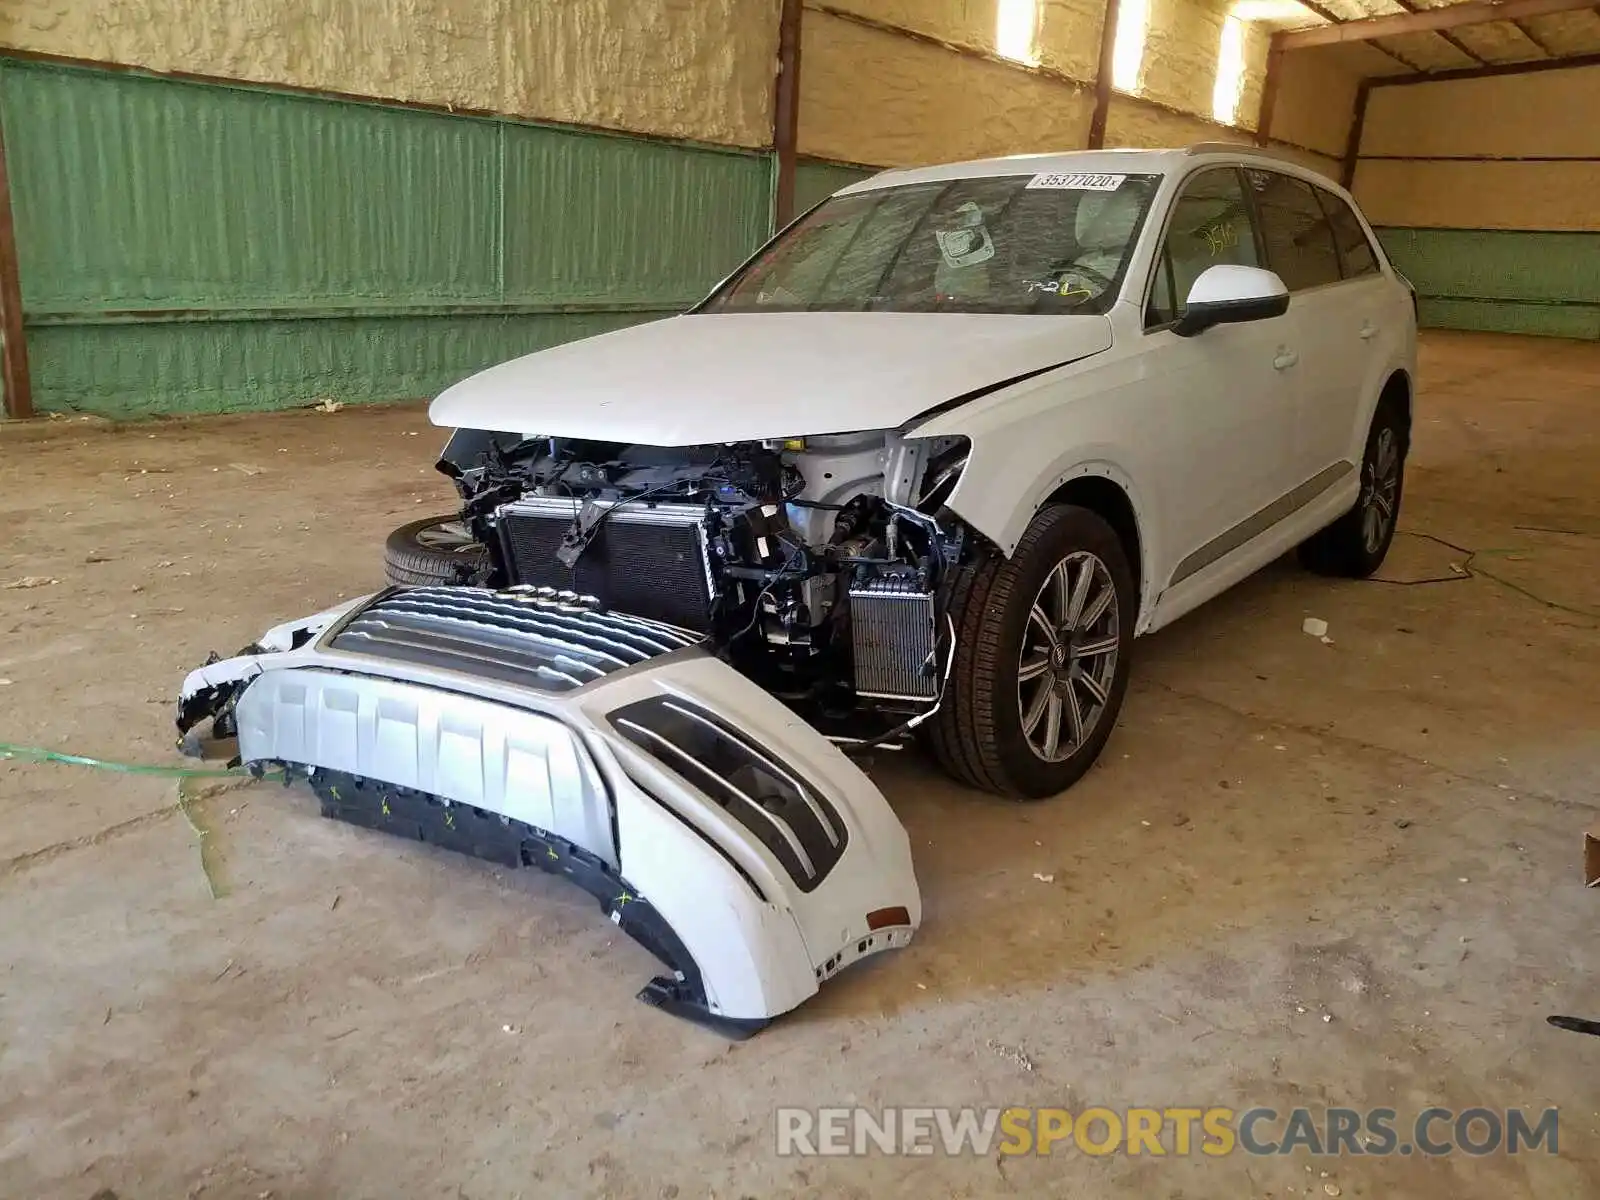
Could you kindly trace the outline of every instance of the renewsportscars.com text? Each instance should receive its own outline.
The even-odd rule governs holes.
[[[1406,1116],[1391,1108],[1310,1108],[1138,1107],[1119,1109],[1095,1106],[1075,1111],[1064,1108],[823,1107],[778,1109],[775,1122],[776,1151],[780,1156],[961,1155],[1049,1155],[1053,1154],[1175,1156],[1279,1155],[1352,1156],[1559,1153],[1559,1110],[1430,1107]]]

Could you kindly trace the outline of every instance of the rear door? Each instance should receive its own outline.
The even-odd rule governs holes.
[[[1331,190],[1318,187],[1317,196],[1329,218],[1339,255],[1343,282],[1337,290],[1338,304],[1331,306],[1329,319],[1337,325],[1340,345],[1350,350],[1348,367],[1354,383],[1344,404],[1308,405],[1303,415],[1303,433],[1318,462],[1330,463],[1343,459],[1359,463],[1365,444],[1365,406],[1380,392],[1391,364],[1403,354],[1411,329],[1410,299],[1405,290],[1382,272],[1378,253],[1350,204]]]
[[[1274,505],[1298,484],[1294,335],[1289,317],[1216,326],[1194,337],[1180,337],[1171,329],[1195,280],[1209,267],[1221,264],[1264,266],[1242,177],[1237,167],[1203,168],[1185,181],[1168,220],[1145,304],[1144,385],[1163,397],[1172,427],[1181,430],[1186,462],[1159,483],[1175,568],[1167,582],[1172,587],[1221,561],[1272,524]]]
[[[1297,453],[1303,482],[1319,478],[1329,485],[1353,468],[1361,450],[1356,428],[1364,397],[1372,395],[1381,383],[1373,377],[1381,368],[1378,352],[1386,282],[1359,222],[1343,200],[1305,180],[1279,172],[1253,168],[1247,170],[1269,265],[1291,290],[1290,316],[1299,348]]]

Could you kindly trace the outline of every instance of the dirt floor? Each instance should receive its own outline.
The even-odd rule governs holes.
[[[1581,888],[1580,842],[1600,804],[1600,345],[1440,334],[1429,338],[1402,531],[1381,583],[1328,582],[1282,562],[1140,646],[1125,712],[1101,765],[1065,799],[1021,807],[966,793],[911,756],[873,767],[913,838],[927,921],[913,947],[843,975],[802,1011],[740,1045],[670,1020],[632,999],[655,966],[574,888],[321,820],[309,795],[264,784],[187,786],[216,896],[173,780],[46,764],[0,762],[0,1196],[239,1197],[781,1196],[1480,1197],[1600,1195],[1600,1039],[1547,1027],[1552,1012],[1600,1018],[1600,896]],[[119,760],[172,764],[172,701],[182,674],[214,649],[229,653],[274,623],[378,586],[382,536],[401,521],[447,507],[447,485],[430,468],[441,437],[413,407],[106,427],[68,420],[0,431],[0,740]],[[1472,1157],[1142,1156],[778,1158],[776,1108],[852,1104],[1396,1108],[1404,1122],[1424,1107],[1560,1106],[1560,1154]],[[1306,615],[1329,621],[1331,645],[1301,632]]]

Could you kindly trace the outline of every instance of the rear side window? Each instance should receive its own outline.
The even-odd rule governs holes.
[[[1328,216],[1335,238],[1345,279],[1378,273],[1379,268],[1376,257],[1370,242],[1360,222],[1349,204],[1335,194],[1319,188],[1318,197]]]
[[[1278,274],[1291,293],[1339,281],[1342,276],[1332,226],[1310,183],[1272,171],[1247,169],[1246,173],[1255,196],[1258,219],[1266,249],[1269,268]]]
[[[1221,264],[1260,266],[1250,212],[1238,171],[1230,167],[1202,171],[1189,179],[1175,203],[1156,271],[1145,321],[1150,327],[1170,323],[1182,310],[1193,283],[1209,267]]]

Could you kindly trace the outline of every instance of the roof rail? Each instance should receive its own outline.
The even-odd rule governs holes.
[[[1266,147],[1240,142],[1207,141],[1190,144],[1184,152],[1190,156],[1215,153],[1244,154],[1273,159],[1283,162],[1304,167],[1303,163],[1287,152],[1273,147]]]

